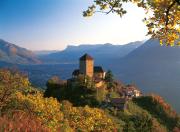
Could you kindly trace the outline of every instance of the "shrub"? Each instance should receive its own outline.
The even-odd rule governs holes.
[[[60,126],[63,119],[63,114],[60,110],[61,105],[60,104],[57,100],[51,97],[49,98],[44,98],[42,94],[40,93],[39,93],[32,95],[30,94],[26,95],[22,95],[24,94],[20,93],[21,92],[17,93],[17,99],[19,102],[19,108],[28,112],[32,113],[37,116],[37,118],[41,120],[43,124],[44,124],[50,128],[54,130],[58,128]]]
[[[13,72],[6,69],[0,69],[0,110],[2,110],[2,108],[8,104],[14,96],[14,94],[18,91],[26,91],[30,84],[28,78],[24,75],[23,75],[18,72]]]
[[[25,131],[40,132],[50,132],[50,130],[42,124],[40,120],[35,117],[34,115],[29,115],[31,114],[20,111],[17,111],[15,112],[14,112],[8,115],[4,115],[1,117],[0,118],[0,131],[9,131],[7,132],[13,131],[20,132],[24,131],[25,132]]]
[[[168,104],[164,101],[162,97],[156,95],[152,95],[150,96],[143,96],[138,98],[134,98],[134,100],[133,101],[138,105],[149,112],[152,116],[158,120],[158,122],[159,122],[168,128],[169,131],[172,131],[174,127],[178,126],[178,122],[179,118],[175,111],[173,110],[172,109],[169,104]]]
[[[102,110],[95,108],[91,108],[87,106],[83,107],[72,107],[72,104],[65,102],[63,102],[62,108],[63,108],[62,110],[64,114],[64,118],[67,120],[68,120],[69,124],[70,127],[77,131],[112,131],[116,130],[116,128],[115,124],[111,118],[107,116],[105,112]]]

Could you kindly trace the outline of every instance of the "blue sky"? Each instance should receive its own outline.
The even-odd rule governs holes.
[[[123,44],[134,41],[139,40],[143,40],[147,38],[146,36],[147,30],[145,26],[142,21],[144,17],[144,13],[142,9],[136,7],[130,4],[125,5],[126,10],[127,8],[128,13],[122,18],[114,14],[107,15],[101,14],[96,14],[90,18],[83,18],[82,14],[83,10],[86,10],[88,6],[92,4],[93,0],[0,0],[0,38],[16,44],[23,47],[33,50],[59,50],[63,49],[68,45],[91,44],[104,43]]]

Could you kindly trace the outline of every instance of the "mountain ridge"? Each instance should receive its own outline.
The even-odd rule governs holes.
[[[67,63],[77,63],[76,60],[84,53],[86,53],[93,54],[94,58],[100,63],[104,62],[103,58],[110,59],[121,57],[125,56],[126,55],[133,50],[142,44],[142,42],[140,41],[135,41],[137,42],[132,42],[128,44],[124,45],[113,45],[108,43],[106,44],[102,44],[90,45],[86,44],[77,46],[68,45],[65,50],[50,54],[42,56],[40,58],[42,61],[52,63],[56,62]]]
[[[164,97],[167,101],[171,103],[173,107],[177,109],[179,112],[180,108],[180,103],[175,100],[179,97],[180,89],[180,84],[179,79],[180,73],[179,69],[180,65],[180,47],[172,47],[160,46],[159,42],[160,41],[151,39],[147,41],[142,45],[134,50],[126,56],[120,59],[115,62],[110,62],[113,64],[109,67],[114,70],[112,71],[115,73],[116,77],[127,83],[131,82],[136,84],[138,87],[142,88],[145,93],[147,93],[151,92],[156,93]]]
[[[26,49],[18,46],[14,44],[8,42],[2,39],[0,39],[0,61],[3,61],[8,63],[19,64],[40,64],[41,62],[32,51]]]

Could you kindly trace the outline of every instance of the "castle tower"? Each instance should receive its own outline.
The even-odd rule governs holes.
[[[88,54],[84,54],[81,58],[80,56],[79,62],[80,60],[79,65],[80,73],[86,75],[90,77],[93,77],[94,69],[94,62],[93,58],[89,55]]]

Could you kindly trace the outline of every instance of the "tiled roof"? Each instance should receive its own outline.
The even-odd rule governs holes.
[[[94,69],[94,73],[100,73],[98,72],[103,73],[104,72],[103,68],[100,66],[95,66]]]
[[[112,98],[111,101],[112,103],[117,104],[124,104],[128,101],[127,100],[126,98]]]
[[[87,53],[85,54],[81,57],[80,56],[80,60],[84,61],[85,60],[93,60],[93,58],[89,55]]]
[[[125,85],[127,86],[123,89],[127,91],[132,91],[136,90],[140,91],[139,90],[135,85]]]
[[[100,78],[95,78],[94,82],[97,83],[102,82],[100,81],[104,81]]]

